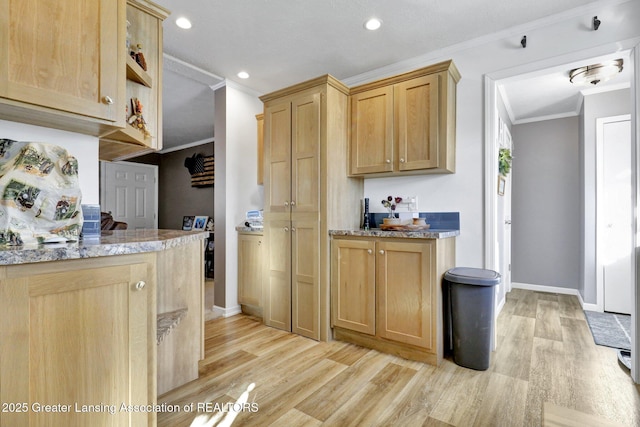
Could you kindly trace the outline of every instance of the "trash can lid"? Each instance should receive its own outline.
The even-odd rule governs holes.
[[[450,282],[464,284],[483,286],[495,286],[501,282],[501,275],[493,270],[463,267],[457,267],[449,270],[443,275],[445,279]]]

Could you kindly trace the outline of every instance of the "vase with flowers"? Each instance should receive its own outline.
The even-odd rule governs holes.
[[[384,225],[396,225],[401,223],[401,218],[396,218],[394,212],[396,209],[398,204],[402,203],[402,197],[397,197],[389,196],[381,201],[382,205],[388,210],[388,217],[383,219]]]

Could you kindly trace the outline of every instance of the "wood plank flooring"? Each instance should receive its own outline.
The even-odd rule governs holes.
[[[634,385],[625,369],[618,363],[615,349],[595,345],[576,297],[513,289],[497,321],[498,349],[493,353],[490,368],[486,371],[476,371],[457,366],[449,358],[438,368],[336,341],[322,343],[267,327],[254,318],[242,315],[208,321],[206,325],[206,352],[199,379],[159,397],[157,402],[175,405],[180,411],[158,413],[158,427],[221,426],[235,416],[233,426],[510,426],[543,426],[543,406],[564,408],[624,426],[640,426],[640,386]],[[221,414],[221,409],[243,409]]]

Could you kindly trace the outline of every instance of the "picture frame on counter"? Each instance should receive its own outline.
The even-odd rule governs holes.
[[[185,216],[183,217],[183,221],[182,230],[185,231],[191,231],[194,223],[195,216]]]
[[[204,231],[206,227],[208,220],[209,216],[195,216],[192,227],[192,230],[199,230]]]
[[[506,184],[506,180],[504,176],[500,175],[498,177],[498,195],[503,196],[504,196]]]

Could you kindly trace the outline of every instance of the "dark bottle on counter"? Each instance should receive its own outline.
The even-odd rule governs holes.
[[[365,197],[364,202],[364,210],[363,229],[366,230],[370,230],[369,206],[369,199]]]

